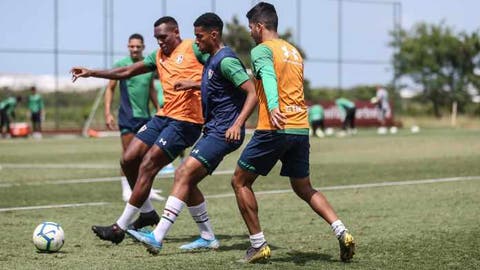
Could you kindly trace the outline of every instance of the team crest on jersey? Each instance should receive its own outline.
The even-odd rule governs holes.
[[[208,79],[211,79],[214,73],[215,72],[211,69],[209,69],[208,72]]]
[[[179,64],[181,64],[183,62],[184,56],[182,55],[178,55],[176,59],[176,63]]]

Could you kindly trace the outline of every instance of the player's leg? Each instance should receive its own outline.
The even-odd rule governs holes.
[[[312,187],[309,175],[309,140],[308,136],[294,135],[287,135],[289,148],[284,154],[281,159],[282,163],[281,175],[289,177],[292,188],[298,197],[305,201],[312,209],[330,225],[336,236],[339,241],[340,247],[340,257],[342,261],[348,261],[353,257],[355,246],[353,238],[335,212],[333,208],[323,194]]]
[[[219,242],[215,237],[213,230],[207,211],[206,203],[202,193],[198,187],[197,183],[207,175],[213,173],[225,156],[239,148],[243,140],[233,143],[212,136],[204,135],[196,144],[192,150],[190,156],[186,158],[184,162],[185,166],[182,165],[176,172],[176,181],[171,195],[181,198],[184,196],[184,191],[187,190],[189,194],[185,202],[193,219],[197,224],[201,236],[191,243],[180,246],[181,250],[192,250],[200,248],[215,249],[219,247]],[[199,179],[197,182],[195,179]]]
[[[121,172],[121,179],[122,195],[122,199],[126,202],[128,201],[131,195],[131,187],[128,180],[123,171],[122,169]],[[122,148],[122,158],[128,146],[134,137],[134,133],[130,132],[123,132],[121,129],[121,136],[120,136]]]
[[[171,193],[166,202],[164,210],[159,223],[153,232],[148,235],[143,235],[148,239],[145,243],[141,237],[137,238],[140,233],[132,232],[134,237],[144,243],[152,254],[157,254],[162,245],[164,238],[187,203],[197,206],[204,203],[204,198],[200,191],[196,186],[207,174],[207,172],[200,162],[193,158],[189,157],[176,169],[174,183]],[[205,235],[212,234],[211,225],[209,230],[207,230]],[[215,237],[209,240],[215,241]],[[208,223],[209,225],[208,216],[206,216]]]
[[[258,216],[258,204],[252,186],[258,175],[267,175],[276,163],[284,148],[283,136],[272,132],[256,131],[253,136],[242,153],[238,161],[231,183],[236,196],[237,204],[243,219],[248,229],[251,246],[247,251],[243,261],[252,263],[265,260],[269,258],[271,253],[261,228]]]
[[[155,117],[142,127],[136,135],[130,142],[123,153],[121,161],[121,167],[131,186],[134,186],[138,175],[138,170],[141,162],[144,156],[154,143],[159,135],[161,130],[166,126],[166,119]],[[133,220],[138,212],[141,212],[139,219],[132,223],[122,226],[128,226],[132,224],[136,227],[140,225],[146,226],[156,224],[159,219],[158,215],[154,210],[150,200],[146,200],[140,209],[136,207],[127,204],[122,216],[127,217],[122,220]],[[124,240],[125,232],[125,228],[119,226],[116,223],[108,226],[93,225],[92,230],[99,238],[106,241],[110,241],[117,244]],[[121,125],[119,129],[123,129]]]

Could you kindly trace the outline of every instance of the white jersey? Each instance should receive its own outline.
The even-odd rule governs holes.
[[[376,96],[380,108],[386,111],[390,111],[390,107],[388,99],[388,92],[383,88],[381,88],[377,91]]]

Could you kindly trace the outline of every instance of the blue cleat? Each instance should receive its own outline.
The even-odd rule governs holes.
[[[140,242],[147,248],[147,251],[153,255],[157,255],[162,247],[162,243],[158,242],[155,238],[153,232],[147,233],[139,231],[131,230],[127,230],[127,233]]]
[[[197,249],[212,249],[214,250],[219,248],[220,244],[218,240],[214,238],[213,240],[207,240],[201,237],[192,242],[181,246],[180,245],[180,249],[187,251],[189,251]]]

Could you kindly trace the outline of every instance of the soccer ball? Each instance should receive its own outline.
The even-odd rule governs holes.
[[[43,222],[36,227],[33,233],[33,242],[35,246],[39,251],[46,252],[55,252],[59,250],[63,246],[64,242],[64,232],[62,228],[58,223],[52,222]]]

